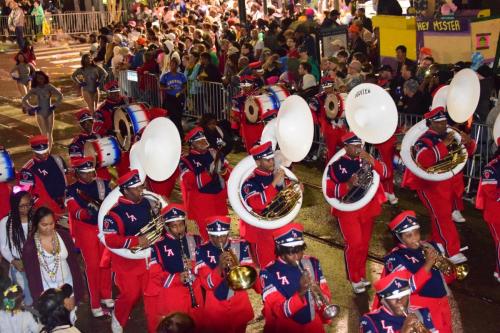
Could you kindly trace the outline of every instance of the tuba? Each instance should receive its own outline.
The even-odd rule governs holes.
[[[298,215],[302,202],[302,194],[301,187],[296,176],[284,165],[300,161],[307,155],[312,144],[314,130],[312,116],[306,101],[299,96],[293,95],[286,98],[282,103],[276,119],[269,122],[264,129],[261,141],[273,141],[273,148],[279,147],[280,151],[275,151],[275,161],[281,160],[279,167],[283,169],[286,177],[290,180],[290,185],[281,192],[271,205],[273,209],[266,210],[266,216],[259,215],[251,209],[243,200],[241,191],[243,183],[253,172],[256,166],[253,156],[248,156],[238,163],[232,171],[228,183],[228,196],[230,204],[238,216],[247,223],[262,229],[276,229],[290,222]]]
[[[223,274],[229,286],[233,290],[245,290],[251,288],[254,284],[257,278],[257,273],[256,269],[250,266],[246,265],[238,265],[239,261],[234,252],[230,249],[226,251],[220,244],[221,254],[227,251],[230,255],[234,264],[231,266],[225,267]]]
[[[146,176],[154,180],[160,181],[165,180],[173,174],[177,167],[181,151],[181,145],[179,133],[172,121],[166,118],[156,118],[147,125],[140,140],[133,145],[130,154],[131,164],[131,168],[138,170],[141,181],[145,180]],[[116,187],[109,193],[103,201],[99,209],[98,218],[99,239],[106,246],[103,230],[103,223],[104,217],[117,202],[121,194],[119,187]],[[144,259],[150,257],[150,248],[142,249],[134,249],[134,252],[128,249],[116,249],[107,247],[110,251],[125,258],[134,259]],[[151,240],[155,240],[161,222],[161,232],[163,232],[163,218],[156,220],[154,219],[148,223],[143,231],[148,235],[151,234]],[[153,206],[159,211],[168,204],[160,195],[144,190],[144,196],[148,199],[156,202]]]
[[[428,129],[426,120],[422,120],[409,129],[405,135],[402,142],[400,155],[406,167],[414,174],[420,178],[430,181],[440,181],[449,179],[463,169],[467,161],[468,155],[464,146],[461,142],[461,133],[457,129],[449,127],[447,131],[453,133],[454,137],[454,141],[448,147],[449,154],[441,160],[438,164],[426,169],[422,168],[415,160],[416,153],[413,148],[416,142]],[[454,76],[449,86],[444,86],[437,91],[433,99],[432,108],[440,106],[446,107],[451,119],[457,123],[463,123],[472,116],[477,106],[479,99],[479,80],[476,73],[469,69],[463,69]]]
[[[374,84],[365,83],[357,86],[347,95],[345,110],[346,119],[349,126],[354,133],[365,142],[376,144],[387,141],[394,133],[396,129],[398,119],[396,106],[391,96],[382,88]],[[331,165],[339,159],[346,153],[345,149],[340,149],[331,159],[324,170],[322,180],[322,188],[324,197],[329,204],[336,209],[343,211],[354,211],[363,207],[369,203],[375,195],[378,189],[380,182],[380,177],[377,172],[370,167],[364,160],[362,166],[357,173],[360,185],[354,188],[341,200],[334,198],[328,198],[326,191],[326,185],[328,173]],[[384,118],[384,122],[379,121]]]

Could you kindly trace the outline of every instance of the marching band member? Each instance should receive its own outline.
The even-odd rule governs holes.
[[[432,316],[435,327],[441,333],[452,333],[451,319],[452,320],[450,305],[448,301],[448,290],[446,284],[452,282],[455,278],[454,274],[445,275],[440,271],[433,268],[439,255],[437,251],[439,250],[436,244],[432,242],[427,242],[423,243],[421,240],[420,228],[414,211],[404,211],[397,216],[390,222],[389,227],[399,241],[397,245],[384,259],[384,271],[381,276],[395,272],[399,272],[404,273],[409,281],[411,292],[410,303],[414,306],[419,306],[428,308]]]
[[[118,179],[118,185],[123,195],[103,219],[103,229],[106,245],[111,248],[123,249],[146,248],[151,245],[145,235],[136,236],[142,227],[146,226],[153,218],[153,208],[148,200],[142,196],[143,186],[137,170],[133,169]],[[115,275],[115,282],[119,290],[119,295],[115,302],[115,309],[112,316],[112,329],[113,333],[122,332],[126,325],[132,309],[139,300],[145,288],[148,279],[147,260],[143,259],[129,259],[111,252],[111,267]],[[146,318],[150,316],[149,305],[145,298],[144,302]]]
[[[186,142],[191,146],[188,155],[182,157],[179,165],[181,181],[181,186],[186,204],[188,218],[195,220],[197,224],[200,234],[203,240],[208,240],[208,235],[206,229],[206,218],[210,216],[221,215],[227,215],[227,195],[226,182],[230,174],[230,167],[226,159],[220,152],[210,148],[201,127],[194,127],[185,137]]]
[[[387,199],[392,206],[398,203],[398,199],[394,193],[394,170],[393,161],[396,151],[396,146],[397,140],[395,135],[392,135],[388,140],[382,143],[374,145],[378,151],[387,171],[385,177],[381,180],[385,193]]]
[[[104,85],[104,89],[107,93],[106,99],[102,102],[94,113],[94,122],[93,126],[94,128],[94,132],[102,136],[115,135],[113,128],[113,114],[115,109],[123,106],[129,103],[128,99],[124,96],[120,95],[120,89],[117,81],[109,81]]]
[[[441,181],[428,181],[420,178],[410,172],[407,167],[403,180],[403,185],[417,191],[420,199],[428,211],[431,219],[431,239],[444,246],[447,255],[454,264],[459,264],[468,260],[460,251],[460,239],[455,225],[452,220],[452,186],[453,178]],[[428,122],[429,129],[415,142],[416,161],[422,168],[426,169],[438,163],[448,155],[448,147],[454,140],[453,133],[447,133],[447,118],[443,107],[438,107],[424,115]],[[461,142],[467,149],[468,154],[470,155],[475,151],[476,143],[466,134],[461,132]]]
[[[242,265],[254,266],[250,255],[248,243],[242,240],[229,238],[231,218],[224,216],[214,216],[207,219],[207,231],[209,235],[209,241],[201,245],[196,254],[197,261],[195,271],[199,277],[206,292],[206,297],[203,328],[204,332],[245,333],[248,322],[254,318],[253,309],[246,290],[231,290],[225,277],[231,267]]]
[[[395,272],[378,280],[374,285],[378,296],[381,300],[382,305],[378,308],[362,316],[360,320],[360,333],[386,332],[403,333],[421,332],[425,330],[432,332],[438,332],[435,328],[428,309],[410,305],[410,296],[411,292],[410,283],[403,272]],[[418,331],[419,326],[422,328]]]
[[[386,199],[383,189],[380,184],[377,192],[371,201],[363,207],[354,211],[343,211],[332,208],[331,212],[333,216],[337,217],[341,232],[345,242],[345,248],[344,252],[347,275],[355,293],[363,293],[370,284],[366,279],[366,261],[375,218],[381,213],[381,205]],[[364,150],[361,141],[352,131],[341,137],[345,146],[346,154],[341,157],[329,167],[326,184],[326,194],[331,198],[343,199],[350,193],[352,189],[360,186],[358,177],[358,173],[365,167],[373,169],[383,178],[386,174],[385,166]],[[352,200],[360,200],[353,196]]]
[[[76,118],[81,128],[82,132],[73,138],[73,139],[69,146],[69,154],[70,158],[79,158],[84,157],[84,147],[86,142],[99,138],[98,134],[94,133],[93,128],[94,119],[88,108],[83,108],[76,113]],[[102,179],[109,181],[111,180],[111,175],[106,167],[96,169],[97,176]]]
[[[493,158],[483,170],[476,201],[476,207],[483,210],[483,217],[487,224],[494,240],[496,252],[496,262],[494,276],[496,281],[500,283],[500,211],[500,136],[496,141],[497,149]]]
[[[241,83],[242,90],[240,94],[233,98],[233,104],[232,111],[235,119],[239,119],[240,133],[241,137],[243,141],[247,152],[250,152],[251,149],[260,139],[264,126],[263,122],[250,123],[247,119],[244,111],[245,103],[246,99],[254,93],[254,88],[253,84],[249,83]]]
[[[111,293],[111,272],[109,268],[101,268],[100,265],[101,258],[104,251],[104,246],[98,239],[97,217],[100,204],[110,191],[107,181],[95,177],[95,170],[92,157],[72,158],[72,166],[75,170],[76,182],[68,186],[66,196],[66,203],[68,208],[69,218],[73,236],[75,240],[75,244],[81,251],[84,260],[90,298],[91,312],[94,317],[100,317],[105,315],[100,303],[104,303],[106,307],[110,308],[114,306]]]
[[[264,332],[285,332],[294,333],[325,332],[323,324],[328,322],[323,313],[324,308],[319,308],[313,300],[313,293],[321,293],[329,302],[330,296],[330,291],[318,260],[303,253],[306,247],[303,238],[303,227],[296,223],[291,223],[273,231],[275,246],[276,259],[260,272],[260,277],[263,289],[262,297],[264,304],[263,314],[265,319]]]
[[[343,101],[339,98],[338,112],[334,119],[330,119],[326,112],[325,103],[327,96],[334,93],[334,85],[330,83],[322,85],[322,91],[313,97],[309,103],[309,106],[313,112],[313,114],[317,114],[317,117],[321,133],[324,139],[326,145],[327,151],[326,161],[328,161],[334,156],[338,149],[342,144],[341,138],[347,131],[343,117],[342,119],[344,108]]]
[[[22,168],[20,172],[20,179],[19,181],[21,185],[27,185],[32,187],[31,194],[38,198],[35,205],[45,205],[52,210],[55,214],[59,215],[63,214],[65,208],[64,206],[66,186],[66,182],[65,171],[66,167],[63,159],[59,155],[50,154],[48,139],[47,135],[37,135],[30,138],[30,144],[34,154],[33,158],[28,161]]]
[[[254,159],[257,166],[252,173],[245,181],[242,186],[242,198],[253,211],[258,214],[262,213],[269,205],[280,191],[284,188],[285,174],[281,168],[275,172],[275,164],[274,155],[271,142],[267,142],[260,145],[255,146],[249,151]],[[275,258],[274,253],[274,239],[269,231],[251,225],[240,219],[240,236],[250,243],[251,249],[256,258],[257,263],[262,269]]]
[[[200,281],[191,270],[195,262],[195,253],[201,242],[201,237],[188,233],[185,219],[186,215],[183,205],[177,204],[170,204],[161,211],[167,230],[164,238],[156,243],[152,248],[152,254],[149,272],[149,280],[145,294],[146,298],[153,298],[151,309],[154,313],[149,317],[148,326],[149,332],[155,332],[161,318],[174,312],[188,313],[197,323],[200,318],[200,312],[203,308],[203,299]]]

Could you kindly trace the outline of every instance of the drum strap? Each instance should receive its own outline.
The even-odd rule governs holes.
[[[52,155],[56,164],[59,168],[64,177],[65,183],[67,183],[65,175],[65,168],[64,163],[61,157],[57,155]]]

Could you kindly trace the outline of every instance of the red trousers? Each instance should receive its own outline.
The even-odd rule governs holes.
[[[177,167],[174,172],[170,177],[163,181],[155,181],[153,180],[148,177],[146,178],[147,184],[151,191],[155,193],[167,197],[165,198],[169,198],[174,188],[177,181],[179,175],[179,171]]]
[[[266,267],[269,263],[275,259],[275,244],[274,239],[272,235],[272,230],[268,230],[255,227],[241,220],[240,221],[240,236],[244,239],[250,244],[250,248],[253,255],[253,259],[258,267],[262,268]]]
[[[384,191],[393,194],[394,192],[394,179],[393,181],[394,172],[393,159],[395,155],[395,146],[397,140],[395,136],[393,136],[385,142],[376,145],[376,147],[379,152],[381,159],[386,166],[387,170],[387,176],[382,180],[382,184]]]
[[[277,318],[271,315],[269,317],[264,314],[265,320],[264,333],[276,333],[280,332],[293,333],[321,333],[325,332],[324,326],[323,322],[317,313],[313,321],[306,324],[300,324],[296,322],[291,318]]]
[[[225,189],[217,194],[210,194],[198,192],[197,190],[191,191],[191,193],[187,193],[187,205],[188,218],[193,219],[196,223],[198,227],[200,235],[204,241],[208,241],[208,234],[206,228],[207,223],[206,220],[209,217],[219,215],[228,215],[227,200],[227,193]]]
[[[192,306],[188,287],[185,286],[162,288],[159,294],[155,296],[145,296],[144,299],[147,300],[150,305],[150,315],[148,319],[148,332],[152,333],[156,332],[156,329],[162,318],[174,312],[182,312],[187,314],[195,321],[197,328],[203,316],[203,298],[201,286],[198,280],[196,280],[193,286],[195,297],[199,307],[194,309]]]
[[[326,161],[328,162],[335,154],[338,150],[339,147],[344,147],[341,139],[344,134],[347,133],[346,129],[343,127],[338,127],[334,128],[328,123],[325,128],[322,129],[325,142],[327,149],[327,154]]]
[[[451,192],[442,189],[436,188],[434,189],[418,190],[417,192],[421,201],[427,209],[431,220],[431,239],[443,245],[446,251],[448,258],[460,252],[460,239],[456,227],[451,218],[452,208]]]
[[[246,122],[246,120],[242,120],[246,123],[241,123],[240,126],[241,135],[245,145],[247,152],[249,152],[252,147],[260,140],[262,133],[264,127],[262,123],[252,124]]]
[[[411,294],[410,299],[411,305],[426,307],[429,309],[432,319],[432,321],[436,329],[441,333],[452,333],[452,323],[451,310],[447,295],[441,298],[432,298],[419,296],[418,294]]]
[[[498,218],[495,222],[491,221],[487,221],[487,224],[489,228],[494,241],[496,253],[496,257],[495,272],[500,275],[500,222]]]
[[[115,283],[119,290],[119,294],[115,302],[115,311],[114,309],[115,316],[122,327],[125,327],[128,321],[131,312],[133,308],[140,299],[146,287],[148,278],[148,273],[145,269],[143,273],[138,275],[134,274],[130,274],[125,271],[115,272]],[[150,317],[152,305],[150,299],[144,298],[144,309],[148,322],[150,321]]]
[[[344,254],[347,274],[347,278],[352,282],[360,282],[362,278],[366,278],[366,263],[370,241],[374,223],[374,216],[370,214],[363,214],[362,211],[347,212],[337,217],[342,235],[344,239],[345,245]]]
[[[465,187],[463,176],[463,172],[461,172],[456,175],[452,177],[452,195],[453,203],[452,210],[456,210],[463,211],[464,209],[463,198],[462,198],[464,193]]]
[[[97,226],[93,226],[80,221],[72,221],[73,229],[76,245],[80,248],[85,265],[85,269],[90,297],[90,304],[92,309],[96,309],[101,307],[100,301],[104,299],[112,299],[111,270],[109,267],[105,268],[101,268],[100,265],[101,258],[105,248],[98,238],[98,231]]]
[[[221,332],[228,333],[245,333],[248,322],[253,319],[254,313],[246,291],[236,291],[232,298],[228,300],[221,301],[216,298],[213,291],[207,291],[206,295],[205,312],[203,316],[203,332],[212,333],[217,333]]]

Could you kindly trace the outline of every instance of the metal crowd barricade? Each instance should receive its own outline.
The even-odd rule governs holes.
[[[119,86],[122,93],[123,94],[139,102],[144,102],[155,107],[161,107],[163,100],[159,85],[159,77],[156,75],[147,73],[145,74],[139,74],[137,71],[130,70],[119,71],[118,80]]]
[[[193,82],[188,82],[185,113],[183,114],[197,118],[201,117],[204,113],[211,113],[215,115],[218,120],[229,119],[229,112],[231,105],[231,98],[229,90],[225,88],[222,83],[214,82],[195,81]]]
[[[108,12],[101,12],[95,11],[93,12],[75,12],[56,14],[46,14],[46,19],[50,26],[51,30],[50,34],[55,35],[59,32],[66,34],[87,34],[98,31],[101,27],[105,26],[113,21],[113,15]],[[24,36],[34,36],[42,33],[42,26],[37,27],[35,23],[35,17],[30,15],[25,15]],[[0,16],[0,30],[3,36],[15,36],[15,32],[8,30],[8,16]],[[126,16],[126,12],[122,11],[121,19],[124,20]]]

